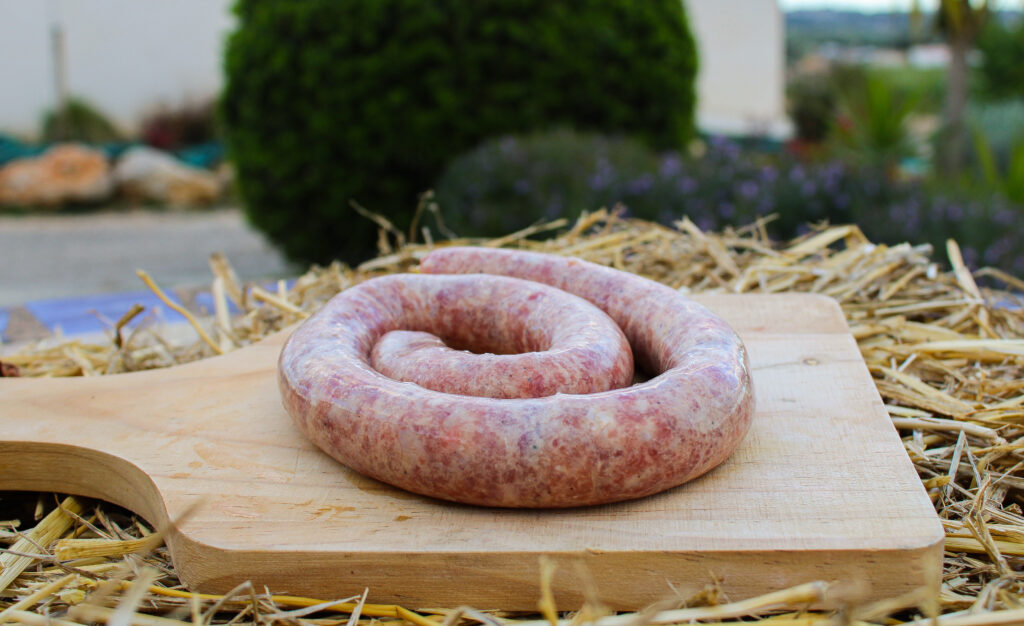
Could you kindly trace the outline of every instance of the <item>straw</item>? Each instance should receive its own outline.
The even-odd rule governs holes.
[[[411,241],[417,229],[402,233],[382,220],[382,255],[353,268],[338,264],[313,268],[276,293],[240,281],[223,254],[211,258],[215,317],[210,323],[189,312],[200,339],[172,341],[147,322],[129,332],[119,323],[108,342],[50,341],[25,346],[0,356],[4,371],[26,376],[98,375],[173,365],[246,346],[312,313],[339,291],[381,274],[412,271],[427,252],[444,244],[478,244],[568,254],[645,276],[689,293],[816,292],[838,300],[876,386],[946,530],[943,585],[938,594],[910,596],[833,611],[809,611],[806,605],[830,593],[824,582],[784,589],[760,597],[731,602],[712,589],[683,607],[658,605],[637,613],[611,614],[586,590],[587,607],[555,606],[548,578],[538,578],[533,615],[459,607],[434,610],[372,603],[375,595],[401,596],[402,589],[369,589],[367,595],[343,602],[283,595],[247,588],[235,595],[192,594],[181,586],[164,546],[132,514],[98,502],[63,501],[68,513],[52,513],[20,535],[8,526],[0,541],[14,542],[3,556],[1,619],[19,623],[108,622],[142,624],[227,623],[367,624],[373,621],[435,626],[441,623],[509,623],[521,626],[594,623],[604,626],[705,622],[736,624],[758,621],[776,625],[929,623],[947,626],[983,626],[1024,622],[1024,342],[1023,281],[996,269],[969,270],[954,241],[939,256],[926,245],[872,243],[855,225],[821,226],[792,242],[771,241],[765,233],[769,217],[744,227],[706,233],[685,217],[674,228],[622,218],[619,212],[603,210],[532,227],[491,241],[423,236],[423,244]],[[437,212],[426,197],[419,216]],[[227,316],[229,299],[239,313]]]

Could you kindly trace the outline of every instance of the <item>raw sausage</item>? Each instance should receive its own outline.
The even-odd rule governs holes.
[[[486,282],[503,275],[549,285],[592,302],[622,329],[638,363],[655,377],[634,386],[586,394],[557,394],[538,398],[498,399],[441,392],[386,377],[370,366],[375,341],[397,326],[406,313],[433,306],[415,292],[395,297],[394,285],[433,277],[410,275],[374,279],[340,294],[293,333],[280,356],[279,381],[284,405],[300,429],[319,447],[360,473],[421,494],[472,504],[509,507],[563,507],[606,503],[646,496],[681,484],[717,466],[731,454],[749,428],[754,402],[746,350],[727,323],[671,288],[640,277],[571,258],[517,251],[476,248],[450,248],[434,251],[421,262],[421,272],[432,274],[468,274],[466,281]],[[384,294],[373,292],[375,282],[390,279]]]
[[[634,363],[628,342],[619,327],[594,305],[572,294],[535,282],[497,276],[429,276],[399,275],[368,281],[358,291],[372,289],[380,300],[388,300],[416,294],[419,299],[414,306],[403,307],[393,319],[379,321],[403,329],[384,333],[373,345],[369,364],[386,377],[441,392],[496,398],[532,398],[564,393],[587,394],[630,385],[634,375]],[[454,349],[450,346],[471,348],[474,352]]]

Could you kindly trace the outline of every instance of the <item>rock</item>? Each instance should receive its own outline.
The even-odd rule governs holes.
[[[58,144],[35,158],[14,159],[0,169],[0,206],[55,207],[78,202],[99,202],[109,198],[113,190],[113,183],[108,159],[102,152],[76,144]]]
[[[129,148],[120,158],[114,168],[113,177],[120,190],[126,197],[141,201],[155,202],[177,207],[193,207],[209,204],[221,198],[222,184],[217,174],[183,164],[168,153],[148,147]]]

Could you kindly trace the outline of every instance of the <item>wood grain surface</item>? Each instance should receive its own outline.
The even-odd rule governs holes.
[[[100,498],[125,506],[158,526],[193,510],[168,540],[178,573],[192,589],[223,592],[245,579],[274,590],[328,598],[355,595],[369,585],[371,602],[400,602],[412,607],[470,604],[479,608],[534,609],[538,598],[540,556],[549,555],[559,567],[552,583],[559,608],[574,609],[582,603],[583,578],[590,578],[607,606],[632,610],[672,596],[686,598],[716,580],[732,601],[811,580],[838,581],[836,600],[892,597],[922,586],[939,588],[943,530],[892,425],[835,301],[810,294],[702,296],[697,298],[728,320],[745,340],[751,356],[757,403],[752,429],[736,453],[720,467],[689,484],[639,501],[579,509],[547,511],[500,510],[451,504],[404,492],[361,476],[336,463],[305,440],[282,409],[276,382],[276,362],[285,332],[234,353],[164,370],[78,379],[0,379],[0,489],[66,492]]]

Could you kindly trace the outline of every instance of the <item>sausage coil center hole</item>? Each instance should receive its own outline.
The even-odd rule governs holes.
[[[400,288],[408,292],[400,299],[401,305],[371,349],[368,360],[374,369],[389,378],[446,393],[503,399],[544,397],[556,394],[587,394],[628,386],[633,381],[633,358],[627,339],[612,319],[588,301],[563,291],[536,282],[500,276],[440,275],[423,277]],[[378,287],[392,287],[386,282]]]

